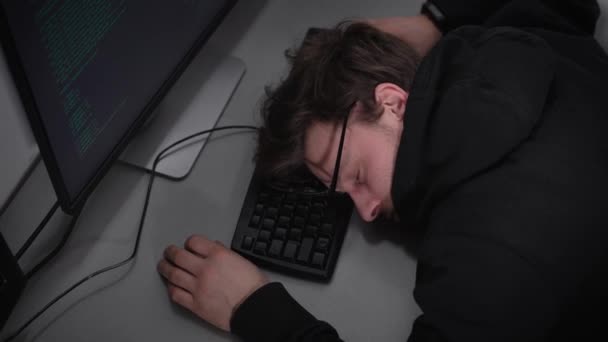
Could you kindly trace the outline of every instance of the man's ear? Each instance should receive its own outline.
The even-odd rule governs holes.
[[[383,112],[394,114],[399,121],[403,120],[407,101],[409,93],[397,85],[390,83],[381,83],[376,86],[375,91],[375,97],[376,103],[384,107]]]

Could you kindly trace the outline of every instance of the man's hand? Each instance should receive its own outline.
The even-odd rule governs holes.
[[[391,17],[365,20],[365,22],[378,29],[385,32],[396,36],[410,45],[418,53],[420,57],[424,57],[429,52],[442,36],[441,32],[428,17],[421,15],[404,17]]]
[[[220,243],[211,241],[203,237],[194,235],[187,240],[183,249],[172,245],[166,248],[164,252],[164,258],[158,262],[158,271],[168,282],[168,290],[171,300],[188,309],[206,321],[225,331],[230,331],[230,321],[233,313],[236,309],[248,296],[268,282],[267,278],[260,272],[256,266],[224,246]]]

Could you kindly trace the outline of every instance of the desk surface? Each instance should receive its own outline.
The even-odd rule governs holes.
[[[24,332],[17,341],[158,341],[178,339],[182,341],[231,341],[235,338],[212,327],[170,302],[164,285],[155,268],[165,246],[171,243],[182,244],[192,233],[202,234],[229,245],[253,170],[254,136],[250,133],[216,134],[202,152],[190,176],[181,182],[156,179],[138,256],[132,264],[90,280],[51,308]],[[320,319],[331,322],[347,341],[402,341],[407,338],[411,325],[419,310],[412,298],[415,272],[415,261],[404,246],[405,237],[399,230],[373,227],[366,224],[355,214],[352,219],[333,278],[329,284],[319,284],[268,272],[272,280],[283,282],[293,296]],[[422,1],[385,0],[373,1],[334,0],[239,1],[208,43],[222,53],[242,58],[248,68],[218,124],[259,124],[257,108],[266,84],[277,81],[287,68],[282,52],[302,38],[309,26],[329,26],[345,18],[416,14]],[[63,290],[89,273],[126,258],[132,250],[148,179],[142,172],[121,164],[115,164],[88,201],[71,239],[57,258],[32,279],[1,335],[7,335]],[[14,250],[22,244],[56,199],[42,162],[0,220],[0,229]],[[21,262],[22,268],[27,270],[55,244],[69,219],[58,213]]]

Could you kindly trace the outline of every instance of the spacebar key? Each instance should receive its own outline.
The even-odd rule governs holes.
[[[296,260],[299,262],[306,263],[310,259],[310,255],[313,247],[314,242],[314,238],[305,238],[302,240],[302,244],[297,257]]]

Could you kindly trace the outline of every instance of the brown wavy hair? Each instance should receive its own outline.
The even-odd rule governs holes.
[[[304,154],[304,133],[315,121],[334,123],[341,122],[355,103],[359,102],[363,107],[363,120],[374,122],[379,116],[381,108],[375,102],[375,88],[378,84],[388,82],[395,84],[409,91],[420,59],[414,50],[400,39],[361,22],[343,22],[330,29],[310,29],[299,47],[287,50],[285,54],[290,66],[289,74],[274,88],[266,87],[266,96],[261,109],[263,124],[259,131],[257,149],[255,158],[259,170],[266,175],[275,176],[283,176],[303,166]]]

